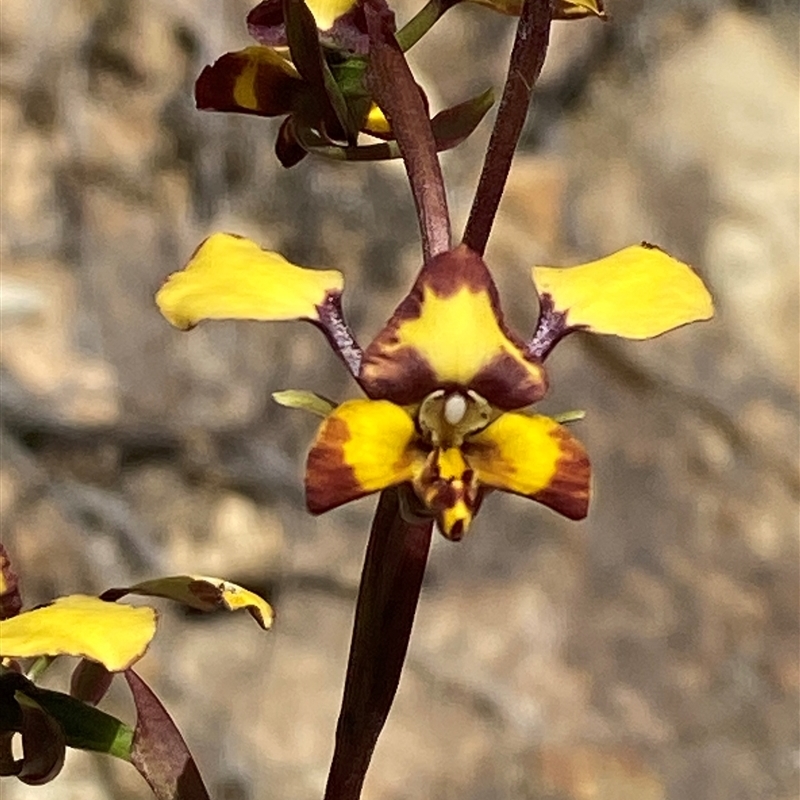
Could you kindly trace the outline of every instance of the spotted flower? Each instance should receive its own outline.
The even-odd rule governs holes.
[[[276,399],[286,405],[305,406],[325,416],[308,455],[305,482],[308,509],[316,514],[393,486],[403,486],[407,512],[433,516],[446,538],[461,539],[487,492],[496,489],[528,497],[573,520],[587,515],[590,492],[590,463],[585,448],[563,423],[528,410],[547,393],[547,376],[542,361],[556,342],[566,334],[579,329],[637,339],[653,337],[678,326],[713,315],[711,299],[700,279],[690,268],[651,245],[633,246],[594,263],[567,269],[534,267],[532,277],[539,290],[541,311],[537,332],[525,343],[504,323],[496,287],[483,259],[463,244],[428,261],[384,328],[364,351],[359,348],[341,316],[342,275],[336,271],[301,268],[245,239],[217,233],[203,243],[185,269],[171,276],[156,296],[159,307],[170,323],[185,329],[206,318],[279,320],[307,319],[322,329],[367,396],[335,405],[307,393],[279,393]]]

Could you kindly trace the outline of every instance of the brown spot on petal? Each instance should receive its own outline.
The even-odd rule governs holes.
[[[533,495],[533,499],[551,508],[569,519],[580,520],[587,516],[590,497],[590,463],[588,455],[580,443],[563,428],[557,428],[550,435],[558,440],[563,453],[557,463],[556,472],[548,487]]]
[[[463,471],[453,474],[443,474],[441,467],[442,451],[438,449],[431,452],[422,471],[412,483],[416,495],[429,511],[436,516],[439,528],[447,538],[457,542],[462,538],[480,504],[482,494],[472,469],[462,460]]]
[[[474,292],[487,291],[494,309],[500,316],[499,299],[497,289],[486,264],[478,254],[462,244],[451,251],[438,255],[426,264],[421,272],[412,292],[422,285],[427,285],[442,297],[452,296],[461,289],[466,287]]]
[[[546,393],[548,386],[546,373],[542,367],[534,362],[528,362],[524,365],[507,353],[502,353],[476,375],[470,385],[472,389],[495,406],[504,410],[510,410],[523,407],[539,401]]]
[[[350,439],[350,431],[344,420],[330,416],[323,424],[316,443],[309,453],[306,466],[305,486],[307,507],[312,514],[323,513],[342,504],[370,493],[361,486],[352,467],[344,459],[343,445]]]
[[[333,44],[360,55],[366,55],[369,50],[369,41],[366,18],[363,3],[358,3],[346,13],[336,19],[333,25],[327,32],[323,33],[321,38],[330,40]],[[392,26],[394,29],[394,20],[392,14]],[[384,2],[383,6],[388,10]]]
[[[260,48],[252,47],[244,51],[227,53],[220,57],[215,63],[204,68],[195,84],[195,99],[198,109],[251,114],[262,116],[279,116],[290,112],[294,106],[298,90],[302,85],[302,80],[289,74],[280,64],[257,58]]]
[[[386,398],[400,405],[407,405],[418,402],[434,390],[439,387],[439,381],[435,372],[417,349],[410,347],[404,347],[390,353],[378,350],[374,351],[371,356],[365,356],[362,365],[361,381],[367,394],[373,398]]]

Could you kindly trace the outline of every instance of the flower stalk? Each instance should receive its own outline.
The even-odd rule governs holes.
[[[436,150],[436,144],[421,90],[415,81],[401,49],[387,23],[387,18],[368,4],[365,9],[370,37],[370,58],[367,81],[377,103],[389,119],[402,155],[414,199],[421,232],[424,261],[449,250],[451,245],[451,226],[443,177]]]
[[[402,514],[398,487],[382,492],[373,522],[360,583],[342,704],[336,731],[336,742],[325,793],[325,800],[358,800],[373,751],[392,704],[401,675],[420,592],[431,540],[433,521],[406,521]]]
[[[552,13],[551,0],[525,0],[518,25],[503,93],[481,173],[478,186],[462,241],[475,252],[483,255],[504,189],[518,141],[527,116],[531,93],[543,66],[549,41]]]

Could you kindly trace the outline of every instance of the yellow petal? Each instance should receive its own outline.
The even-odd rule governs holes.
[[[583,519],[588,511],[590,471],[588,455],[579,441],[570,434],[566,428],[546,416],[530,416],[519,413],[505,413],[481,432],[472,436],[464,449],[469,464],[475,471],[478,480],[481,484],[529,497],[572,519]]]
[[[584,328],[593,332],[635,339],[651,338],[688,323],[711,318],[714,313],[712,298],[702,281],[690,267],[650,244],[626,248],[602,259],[584,265],[568,268],[533,267],[532,274],[543,305],[565,314],[567,326]]]
[[[307,0],[307,4],[313,15],[318,28],[324,31],[329,30],[337,19],[356,5],[356,0]]]
[[[583,18],[589,16],[595,16],[606,20],[606,13],[604,9],[604,4],[602,0],[556,0],[553,17],[555,19],[567,20]]]
[[[264,630],[271,626],[273,618],[273,610],[267,602],[254,593],[236,584],[218,578],[188,575],[179,575],[158,578],[142,582],[129,587],[109,589],[101,596],[105,600],[116,600],[128,594],[166,598],[181,603],[198,610],[208,612],[222,608],[231,611],[245,608]]]
[[[474,391],[499,408],[519,408],[541,399],[546,389],[546,379],[541,364],[526,358],[519,344],[505,326],[500,310],[496,287],[481,257],[462,244],[454,250],[436,257],[424,266],[409,294],[398,307],[387,325],[365,351],[360,381],[370,396],[384,397],[403,405],[418,402],[443,385],[453,384]]]
[[[46,606],[22,613],[12,618],[0,621],[0,656],[14,658],[65,655],[88,658],[103,664],[110,671],[120,671],[128,668],[143,655],[156,630],[157,612],[152,608],[120,605],[84,595],[74,595],[60,598]]]
[[[169,322],[180,329],[188,329],[205,319],[246,319],[270,321],[301,319],[315,320],[319,318],[318,308],[329,296],[340,294],[343,286],[343,276],[339,271],[303,268],[290,263],[278,253],[263,250],[254,242],[233,234],[217,233],[204,240],[183,271],[172,274],[156,295],[156,301],[162,313]]]
[[[416,435],[414,422],[404,409],[387,401],[350,400],[339,406],[322,424],[308,457],[306,475],[307,504],[312,513],[321,513],[342,504],[382,489],[408,481],[421,467],[425,457],[413,445]]]
[[[317,416],[326,417],[335,409],[336,405],[331,401],[313,392],[302,390],[285,390],[272,393],[272,399],[280,405],[285,407],[307,411]]]

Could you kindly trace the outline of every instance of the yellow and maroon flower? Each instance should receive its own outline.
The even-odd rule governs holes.
[[[248,29],[259,44],[225,54],[203,69],[195,84],[195,102],[200,110],[240,113],[265,117],[285,117],[277,135],[275,152],[284,167],[294,166],[311,151],[330,158],[350,160],[379,160],[399,157],[400,151],[386,116],[372,100],[366,83],[368,40],[362,0],[268,0],[255,7],[248,16]],[[436,114],[431,121],[437,150],[451,149],[470,135],[494,102],[491,90]],[[394,17],[385,2],[373,0],[373,6],[385,17],[389,30],[394,30]],[[359,145],[360,133],[385,141]]]
[[[371,133],[386,133],[385,120],[373,131],[370,123],[379,112],[370,109],[369,97],[363,85],[364,61],[361,57],[349,58],[354,53],[363,53],[368,43],[362,30],[365,24],[360,4],[354,0],[319,0],[288,2],[271,0],[258,4],[248,15],[248,30],[260,44],[225,54],[202,71],[195,85],[195,98],[198,109],[242,113],[267,117],[285,117],[276,141],[276,153],[283,166],[291,167],[306,155],[311,137],[320,144],[354,144],[359,130]],[[337,64],[335,75],[329,62]]]
[[[673,328],[714,315],[711,299],[701,280],[689,267],[650,245],[630,247],[596,262],[573,268],[534,267],[533,279],[540,292],[541,313],[537,332],[525,343],[505,326],[494,281],[482,259],[464,245],[426,262],[412,288],[375,340],[362,352],[341,315],[342,275],[336,271],[301,268],[245,239],[217,233],[203,243],[184,270],[171,276],[156,296],[161,311],[172,324],[185,329],[208,318],[279,320],[306,319],[321,328],[368,398],[348,400],[337,406],[307,392],[282,392],[274,396],[283,405],[306,408],[324,417],[308,457],[305,482],[308,508],[316,514],[393,486],[404,486],[407,511],[434,516],[446,537],[460,540],[488,491],[497,489],[528,497],[573,520],[587,515],[590,490],[590,465],[586,450],[562,423],[526,410],[545,395],[548,383],[542,362],[557,341],[575,329],[639,339],[654,337]]]

